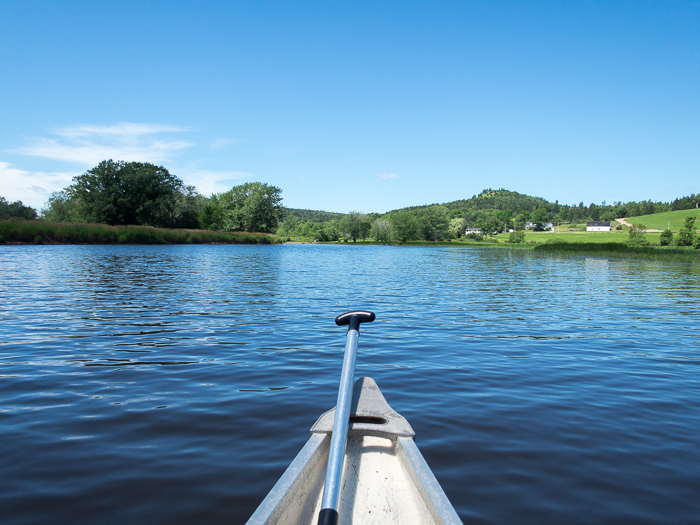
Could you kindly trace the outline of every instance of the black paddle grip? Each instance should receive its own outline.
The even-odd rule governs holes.
[[[320,511],[319,516],[318,525],[337,525],[339,516],[337,511],[333,509],[329,508],[325,508]]]
[[[340,315],[336,317],[335,322],[339,326],[349,325],[349,330],[355,330],[359,331],[359,327],[360,323],[370,322],[374,321],[376,317],[374,313],[370,311],[352,311]]]

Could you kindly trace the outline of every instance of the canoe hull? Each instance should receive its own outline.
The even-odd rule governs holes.
[[[351,425],[346,448],[343,478],[338,511],[342,524],[438,524],[454,525],[462,523],[415,444],[410,427],[407,423],[398,433],[403,435],[382,432],[381,428],[368,428],[366,421],[381,412],[385,421],[400,415],[391,410],[371,378],[363,378],[356,383],[353,417],[365,422]],[[329,419],[330,412],[321,417],[313,429],[309,440],[248,522],[248,525],[316,525],[320,511],[331,435],[323,421]],[[361,402],[363,388],[372,399],[370,404]],[[385,423],[376,427],[391,426]]]

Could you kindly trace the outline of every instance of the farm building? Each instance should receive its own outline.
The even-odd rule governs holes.
[[[588,221],[586,231],[611,231],[611,225],[610,221]]]

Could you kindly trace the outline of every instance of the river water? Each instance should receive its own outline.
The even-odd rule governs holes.
[[[285,245],[273,246],[0,246],[0,513],[2,524],[238,524],[246,521],[306,441],[315,418],[335,404],[345,332],[332,321],[337,314],[360,307],[376,311],[377,321],[362,328],[356,375],[374,377],[389,403],[413,425],[419,448],[465,523],[700,523],[700,268],[685,264],[539,255],[491,249]]]

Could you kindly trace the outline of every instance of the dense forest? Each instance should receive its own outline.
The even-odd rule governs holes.
[[[114,225],[136,225],[172,228],[275,233],[283,237],[311,239],[321,241],[353,240],[371,238],[381,242],[400,241],[440,241],[463,236],[467,228],[479,231],[469,234],[480,237],[507,230],[522,230],[528,221],[541,225],[551,222],[557,224],[579,224],[591,220],[606,220],[700,207],[700,195],[692,194],[669,203],[649,201],[567,205],[502,189],[487,189],[469,198],[446,203],[408,207],[381,214],[352,212],[344,213],[288,208],[282,206],[281,189],[260,182],[246,183],[232,188],[228,191],[206,197],[161,166],[145,163],[107,160],[81,175],[74,177],[72,184],[60,191],[53,193],[40,213],[18,201],[10,203],[0,196],[0,219],[41,219],[57,222],[78,222]]]

